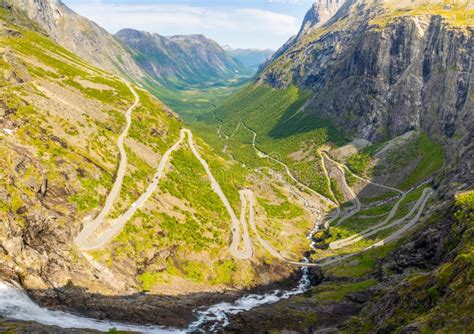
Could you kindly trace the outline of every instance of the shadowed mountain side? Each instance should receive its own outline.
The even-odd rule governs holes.
[[[428,323],[430,328],[439,330],[450,328],[455,332],[461,332],[472,329],[472,318],[469,314],[472,310],[473,300],[469,285],[472,280],[468,278],[472,268],[466,257],[466,253],[472,245],[468,235],[462,236],[472,229],[472,222],[454,219],[454,214],[459,211],[450,205],[449,201],[430,213],[412,236],[406,237],[395,244],[386,246],[355,257],[337,267],[327,270],[321,284],[310,289],[306,294],[288,299],[272,305],[265,305],[231,317],[231,323],[226,329],[226,333],[239,333],[243,331],[257,333],[267,333],[275,330],[302,333],[310,332],[315,333],[357,333],[392,332],[402,323],[402,327],[406,332],[417,333]],[[423,315],[423,324],[413,319]],[[457,303],[463,304],[461,308],[456,308]]]

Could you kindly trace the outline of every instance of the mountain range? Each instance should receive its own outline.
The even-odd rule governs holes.
[[[473,91],[474,1],[435,0],[317,0],[309,9],[298,32],[277,51],[235,50],[218,44],[202,35],[164,36],[125,28],[113,36],[91,21],[73,12],[58,0],[8,0],[0,8],[0,264],[0,331],[27,333],[91,333],[97,330],[277,333],[466,333],[474,331],[473,311],[474,135]]]
[[[267,49],[259,50],[261,49],[251,49],[233,48],[227,45],[222,47],[230,56],[236,59],[245,66],[249,69],[254,70],[252,71],[257,72],[258,68],[263,64],[269,59],[270,59],[274,52],[273,50]]]
[[[157,80],[177,80],[186,83],[193,84],[211,81],[220,80],[234,76],[240,73],[244,74],[246,70],[242,64],[231,57],[215,42],[201,35],[193,35],[164,37],[157,34],[152,34],[131,29],[123,29],[116,33],[116,37],[134,53],[134,57],[141,68]]]

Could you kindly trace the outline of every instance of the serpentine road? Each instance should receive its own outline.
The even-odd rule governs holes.
[[[250,239],[243,209],[243,215],[239,221],[228,200],[206,162],[195,147],[191,131],[187,129],[181,129],[179,138],[177,142],[165,152],[160,161],[152,181],[148,186],[145,192],[120,216],[109,226],[103,230],[98,231],[104,220],[108,215],[120,193],[127,166],[127,158],[124,146],[124,141],[131,125],[131,119],[132,111],[136,108],[140,101],[139,97],[130,83],[126,82],[127,86],[135,97],[135,101],[129,108],[126,113],[126,127],[118,139],[117,144],[120,154],[120,161],[115,182],[110,192],[107,197],[105,204],[98,216],[91,222],[87,223],[75,239],[75,244],[81,249],[86,251],[98,249],[104,246],[120,233],[125,225],[135,213],[149,198],[156,189],[161,178],[162,178],[164,170],[172,153],[178,149],[187,135],[189,146],[195,156],[204,168],[212,186],[212,190],[219,196],[231,218],[232,228],[232,241],[229,249],[232,256],[242,260],[251,258],[253,254],[252,244]],[[243,250],[239,249],[239,246],[242,236],[240,225],[242,225],[243,233]]]
[[[219,196],[231,218],[232,228],[232,241],[229,249],[232,256],[238,259],[249,259],[252,257],[253,253],[252,245],[248,231],[247,225],[245,222],[245,209],[243,204],[240,222],[227,198],[223,192],[219,184],[213,175],[206,161],[201,156],[197,150],[194,143],[191,131],[187,129],[180,130],[188,135],[188,143],[191,150],[204,168],[208,177],[211,182],[212,190]],[[242,224],[243,234],[243,241],[244,249],[239,251],[239,244],[242,237],[241,235],[240,224]]]
[[[401,203],[406,198],[406,193],[396,188],[379,184],[370,180],[360,177],[349,171],[354,177],[360,180],[373,185],[400,193],[401,197],[393,207],[385,220],[378,224],[348,238],[334,242],[330,244],[330,249],[338,249],[349,245],[371,236],[381,231],[398,225],[402,223],[406,220],[419,208],[418,214],[407,225],[410,227],[404,227],[390,235],[390,236],[363,250],[352,254],[352,256],[368,250],[382,245],[389,241],[399,238],[403,233],[417,222],[420,217],[428,199],[432,195],[433,190],[429,188],[425,189],[422,195],[409,213],[404,217],[395,221],[387,226],[387,224],[395,215]],[[326,266],[343,260],[349,256],[340,256],[332,257],[318,263],[299,262],[286,259],[265,240],[259,234],[254,222],[253,203],[253,193],[249,190],[241,190],[241,201],[243,201],[246,197],[250,204],[249,223],[259,243],[271,254],[275,257],[287,263],[303,266]],[[256,147],[256,139],[257,133],[242,122],[243,126],[248,130],[253,133],[253,147],[256,151],[259,157],[271,159],[284,167],[291,179],[304,188],[324,199],[332,204],[336,205],[336,212],[330,219],[325,222],[324,227],[328,228],[330,224],[340,216],[340,208],[334,202],[298,181],[291,173],[288,166],[279,160],[267,154]],[[361,204],[356,195],[349,186],[345,183],[346,186],[354,200],[356,208],[340,219],[343,220],[347,219],[359,212],[361,208]],[[345,176],[345,166],[329,157],[325,152],[322,152],[322,166],[325,176],[329,179],[328,173],[324,163],[324,157],[334,163]]]
[[[240,190],[241,210],[240,219],[238,219],[229,201],[211,171],[208,164],[198,151],[194,142],[192,133],[189,129],[181,128],[179,140],[163,154],[152,181],[142,195],[120,216],[109,226],[99,231],[98,230],[109,213],[121,189],[126,169],[127,159],[124,147],[124,142],[131,124],[131,115],[133,110],[140,102],[139,96],[131,85],[127,82],[128,87],[135,97],[135,101],[126,112],[126,127],[116,142],[120,152],[120,161],[115,182],[106,200],[104,207],[96,218],[85,226],[75,239],[76,245],[83,250],[94,250],[104,246],[120,233],[127,222],[135,213],[149,198],[156,189],[172,153],[178,149],[187,137],[189,147],[204,169],[211,184],[212,189],[218,196],[224,205],[231,219],[232,233],[232,239],[229,249],[231,255],[240,260],[249,260],[253,255],[253,248],[248,229],[249,224],[258,242],[273,256],[287,263],[300,266],[324,266],[338,262],[348,257],[348,255],[329,258],[319,263],[298,262],[287,259],[276,250],[264,239],[260,235],[255,223],[254,200],[253,192],[248,189]],[[426,188],[416,204],[406,216],[387,225],[388,221],[392,219],[406,194],[397,189],[377,184],[353,174],[357,178],[369,183],[400,192],[403,197],[396,203],[387,217],[383,222],[349,238],[331,243],[329,248],[336,249],[349,245],[383,230],[400,224],[407,219],[419,208],[418,214],[406,225],[385,239],[359,252],[351,254],[352,256],[366,250],[383,245],[384,243],[395,239],[417,222],[428,199],[433,191]],[[253,133],[253,146],[260,157],[271,159],[284,167],[289,177],[302,188],[320,197],[324,201],[337,207],[336,215],[326,222],[325,227],[340,216],[340,210],[337,204],[302,183],[294,177],[286,164],[258,149],[255,144],[257,134],[242,122],[243,126]],[[323,171],[328,176],[324,161],[324,157],[334,162],[344,174],[344,169],[341,164],[329,158],[324,152]],[[356,201],[356,210],[360,210],[360,203],[354,193],[350,190]]]
[[[333,216],[324,223],[324,227],[326,230],[329,229],[330,225],[340,217],[341,211],[339,203],[334,203],[336,206],[336,211]],[[329,189],[334,199],[336,198],[336,197],[333,192],[331,185],[331,181],[329,175],[329,174],[324,161],[324,157],[320,156],[321,158],[321,165],[323,172],[324,175],[329,186]]]
[[[422,194],[416,203],[412,208],[407,215],[389,224],[386,223],[392,218],[396,211],[392,215],[392,210],[388,217],[381,223],[371,227],[346,239],[343,239],[330,243],[329,248],[332,249],[339,249],[369,237],[381,231],[389,228],[394,227],[402,223],[406,220],[419,208],[424,208],[426,202],[433,192],[432,188],[425,188]],[[393,234],[396,234],[400,231],[398,231]],[[400,203],[398,201],[396,205]]]
[[[120,154],[120,160],[115,182],[109,194],[108,195],[104,206],[99,214],[92,222],[88,223],[78,235],[75,240],[76,245],[82,248],[86,249],[87,247],[89,237],[94,233],[101,224],[104,219],[109,213],[113,206],[114,202],[119,194],[121,189],[126,170],[127,162],[127,157],[124,145],[124,141],[131,125],[131,116],[134,109],[136,108],[140,101],[139,96],[129,82],[125,82],[128,87],[134,96],[135,99],[133,103],[126,112],[126,125],[124,130],[117,140],[117,144]]]
[[[417,203],[412,209],[406,216],[398,220],[386,227],[387,228],[400,224],[408,218],[412,214],[418,209],[417,213],[411,220],[398,230],[384,239],[377,242],[372,245],[361,250],[353,253],[333,257],[321,260],[317,263],[322,267],[327,266],[337,263],[346,259],[363,253],[367,251],[384,245],[401,237],[404,233],[415,225],[419,220],[422,214],[427,202],[429,198],[434,192],[431,188],[426,188]],[[377,233],[377,231],[373,233]]]
[[[178,141],[170,148],[165,153],[161,159],[153,180],[149,185],[144,193],[130,206],[126,212],[119,217],[106,229],[100,232],[98,237],[94,238],[97,231],[106,215],[99,216],[94,220],[94,224],[88,225],[84,228],[76,239],[76,243],[82,250],[91,250],[98,249],[104,246],[120,233],[125,225],[135,213],[149,198],[156,189],[171,155],[175,151],[180,147],[187,135],[189,147],[204,168],[212,186],[212,190],[219,196],[231,218],[232,228],[232,241],[229,249],[232,256],[242,260],[251,258],[253,254],[252,246],[245,219],[245,215],[242,216],[240,222],[237,217],[228,200],[206,162],[195,147],[191,131],[187,129],[181,129]],[[241,223],[243,231],[243,243],[244,249],[240,251],[239,246],[242,236],[240,227]]]
[[[287,164],[266,153],[259,149],[256,145],[256,141],[257,133],[246,125],[244,122],[241,122],[244,127],[249,131],[253,133],[253,138],[252,145],[254,149],[259,157],[268,159],[284,167],[287,174],[294,182],[304,189],[319,197],[323,202],[326,202],[333,206],[338,207],[338,205],[328,198],[317,192],[311,188],[304,184],[299,181],[291,172]]]
[[[346,174],[345,169],[340,166],[336,164],[337,168],[340,172],[342,175],[342,182],[347,191],[350,195],[351,197],[350,201],[351,200],[355,206],[355,208],[353,208],[347,213],[342,217],[339,220],[335,225],[335,226],[339,226],[340,225],[346,220],[350,218],[356,214],[361,210],[361,203],[357,196],[349,185],[347,184],[346,179]],[[323,157],[323,161],[326,156],[324,153]]]

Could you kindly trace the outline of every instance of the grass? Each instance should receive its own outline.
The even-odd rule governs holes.
[[[272,218],[285,219],[292,218],[290,219],[296,218],[302,216],[304,212],[303,209],[289,202],[286,198],[282,199],[282,203],[277,205],[272,204],[266,200],[262,198],[257,198],[258,202],[264,209],[268,218]]]
[[[198,206],[193,206],[194,209],[200,211],[203,209],[214,216],[218,215],[227,220],[230,219],[227,214],[218,196],[213,191],[208,180],[203,168],[199,162],[194,156],[190,150],[180,149],[173,154],[172,162],[173,171],[167,173],[166,178],[162,183],[161,187],[175,197],[184,200],[193,202]]]
[[[347,167],[344,167],[344,174],[347,185],[351,187],[357,184],[359,181],[349,170]]]
[[[133,121],[128,136],[144,144],[157,152],[163,153],[178,139],[181,126],[181,122],[174,117],[166,113],[162,104],[145,91],[138,89],[136,91],[140,98],[140,105],[133,111]]]
[[[468,7],[470,1],[450,0],[446,0],[435,3],[429,3],[427,0],[425,3],[402,7],[399,6],[396,0],[392,0],[391,2],[386,2],[386,7],[389,9],[387,13],[378,17],[370,22],[371,24],[376,26],[381,29],[385,27],[396,19],[405,16],[423,16],[427,15],[432,16],[439,16],[443,18],[447,24],[456,27],[465,27],[474,26],[474,9]]]
[[[455,195],[455,204],[459,207],[464,208],[470,210],[474,210],[474,190],[468,190],[470,191],[461,192]]]
[[[348,219],[347,219],[338,227],[343,228],[353,233],[357,233],[361,231],[382,221],[383,221],[384,218],[362,218],[352,217]]]
[[[441,145],[430,139],[426,133],[416,133],[413,138],[398,147],[389,150],[386,155],[386,162],[375,166],[373,173],[375,175],[380,175],[385,173],[392,174],[403,172],[404,169],[410,168],[408,175],[396,186],[400,189],[406,190],[420,182],[425,180],[440,170],[444,164],[444,154]]]
[[[154,81],[148,80],[143,83],[145,88],[151,92],[173,110],[177,112],[186,122],[192,122],[202,115],[207,113],[239,90],[245,83],[245,78],[238,79],[232,78],[206,82],[199,84],[170,84],[169,80],[165,81],[161,80],[162,85],[157,85]]]
[[[357,216],[361,215],[372,216],[376,216],[388,213],[391,209],[394,203],[388,203],[381,205],[372,207],[368,209],[362,210],[357,214]]]
[[[313,294],[313,298],[320,302],[342,302],[349,293],[353,293],[363,291],[377,284],[377,281],[373,279],[352,283],[342,283],[332,282],[324,283],[315,287],[310,290],[310,293]]]
[[[234,279],[235,264],[222,249],[228,246],[230,219],[219,198],[213,191],[202,166],[187,146],[183,145],[180,149],[172,154],[170,163],[171,168],[160,182],[159,187],[161,194],[154,194],[150,200],[151,206],[140,209],[120,234],[113,242],[113,246],[106,253],[101,255],[100,259],[104,261],[111,257],[116,257],[120,259],[131,259],[139,265],[143,262],[143,254],[152,253],[160,250],[173,249],[173,256],[167,258],[157,257],[153,260],[154,266],[163,266],[163,270],[157,271],[145,264],[139,277],[143,290],[150,290],[155,285],[161,283],[168,284],[173,281],[173,277],[180,277],[195,283],[211,285],[228,284]],[[172,211],[163,211],[157,204],[165,193],[178,200],[179,206],[174,207]],[[203,155],[212,153],[201,148]]]
[[[365,153],[358,153],[351,156],[347,159],[347,164],[350,170],[357,175],[362,176],[364,176],[371,161],[371,157],[369,154]]]
[[[345,198],[344,194],[340,188],[338,183],[336,179],[332,178],[331,177],[330,182],[331,188],[336,200],[340,203],[344,203],[345,199]]]
[[[382,246],[375,249],[369,250],[363,253],[350,258],[336,265],[328,267],[325,271],[329,274],[334,276],[349,277],[363,277],[371,273],[374,269],[377,262],[385,257],[398,246],[395,242],[387,245]]]
[[[434,142],[424,133],[414,142],[417,147],[416,153],[419,158],[420,156],[420,162],[415,169],[400,185],[401,189],[407,189],[412,186],[434,174],[442,168],[444,164],[444,154],[441,145]]]
[[[291,158],[291,154],[301,149],[308,150],[315,150],[329,140],[337,144],[345,143],[345,139],[342,134],[333,127],[329,121],[319,119],[302,111],[303,105],[310,96],[311,92],[298,89],[295,85],[283,90],[277,90],[265,85],[248,85],[239,92],[227,100],[211,114],[201,120],[212,124],[216,127],[221,126],[226,133],[233,133],[238,124],[242,122],[251,129],[257,132],[257,144],[258,148],[270,155],[288,164],[299,179],[317,191],[330,197],[329,185],[322,173],[320,163],[312,160],[296,160]],[[242,125],[239,133],[226,143],[229,150],[236,159],[255,168],[268,165],[269,162],[258,158],[252,150],[251,144],[253,135],[250,130],[245,131]],[[217,149],[221,150],[223,146],[222,140]],[[210,142],[216,142],[216,138],[211,138]],[[205,140],[210,137],[203,133]]]

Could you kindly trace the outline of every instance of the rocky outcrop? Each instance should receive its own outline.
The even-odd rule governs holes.
[[[260,71],[264,70],[268,66],[274,62],[286,52],[296,45],[298,41],[299,41],[310,32],[324,25],[331,18],[335,15],[340,8],[346,1],[344,0],[319,0],[312,5],[312,6],[305,16],[301,27],[297,35],[290,37],[288,41],[274,53],[272,57],[267,62],[261,66]],[[277,82],[273,82],[274,85]]]
[[[307,34],[311,31],[325,24],[329,19],[333,17],[340,8],[345,1],[346,0],[319,0],[313,4],[311,8],[306,14],[303,21],[300,31],[297,35],[296,40],[300,40],[303,36]]]
[[[462,162],[472,156],[472,134],[474,130],[473,104],[471,83],[473,79],[472,62],[473,58],[474,28],[427,11],[426,15],[394,15],[384,5],[384,1],[369,2],[348,0],[342,5],[337,13],[322,26],[315,25],[311,29],[311,22],[316,22],[316,3],[307,16],[300,33],[279,57],[262,71],[258,79],[278,88],[284,88],[293,83],[301,87],[312,89],[315,93],[305,106],[306,113],[331,120],[351,136],[376,141],[391,139],[413,129],[420,129],[442,144],[450,157]],[[473,176],[471,168],[465,180]]]
[[[165,37],[155,33],[143,32],[131,29],[123,29],[115,35],[136,54],[137,60],[140,65],[143,69],[157,80],[171,78],[176,78],[182,82],[193,83],[200,83],[229,77],[246,70],[240,63],[231,57],[215,42],[202,35],[193,35]]]
[[[0,56],[2,56],[3,60],[8,66],[8,70],[5,71],[4,75],[4,79],[9,82],[13,84],[23,84],[30,81],[31,77],[29,72],[25,65],[17,58],[11,50],[6,49],[4,53],[0,52]]]
[[[318,298],[314,290],[304,295],[233,317],[229,329],[237,332],[248,328],[254,332],[269,332],[275,329],[305,333],[359,332],[364,333],[418,333],[428,331],[464,332],[472,330],[472,225],[473,219],[472,208],[463,213],[453,202],[454,193],[473,188],[474,172],[474,125],[472,79],[474,29],[472,23],[463,22],[459,13],[455,21],[442,11],[472,10],[472,2],[466,2],[465,7],[459,8],[447,1],[440,8],[434,5],[438,1],[429,1],[429,6],[415,7],[424,1],[379,1],[349,0],[344,2],[337,12],[321,26],[310,26],[317,21],[316,3],[308,14],[300,33],[279,50],[274,58],[259,74],[258,82],[280,89],[293,85],[314,91],[303,110],[307,115],[330,120],[353,137],[366,139],[375,142],[394,138],[414,130],[421,130],[442,145],[447,158],[442,174],[435,178],[434,183],[441,196],[434,199],[415,232],[401,241],[389,255],[379,260],[373,271],[364,276],[378,281],[375,286],[358,295],[345,295],[343,300]],[[324,282],[338,285],[342,279],[362,279],[345,272],[344,276],[327,276]],[[392,11],[386,3],[401,9]],[[344,318],[349,312],[356,317]]]
[[[113,36],[93,22],[77,14],[66,6],[59,0],[5,0],[8,4],[21,11],[26,13],[28,17],[36,23],[59,44],[91,63],[98,67],[120,75],[124,75],[138,79],[143,77],[144,73],[134,61],[129,51],[124,48]]]
[[[446,203],[438,209],[429,220],[429,226],[408,239],[406,243],[387,257],[380,263],[379,272],[382,280],[388,282],[388,286],[383,292],[383,296],[367,305],[364,311],[364,315],[373,325],[377,332],[392,332],[398,329],[405,333],[417,333],[429,327],[432,331],[443,330],[455,332],[465,330],[470,331],[473,325],[471,312],[474,301],[470,292],[472,288],[472,249],[473,207],[461,209]],[[400,279],[395,281],[385,273],[393,271]],[[422,273],[412,274],[414,268],[421,269]]]

